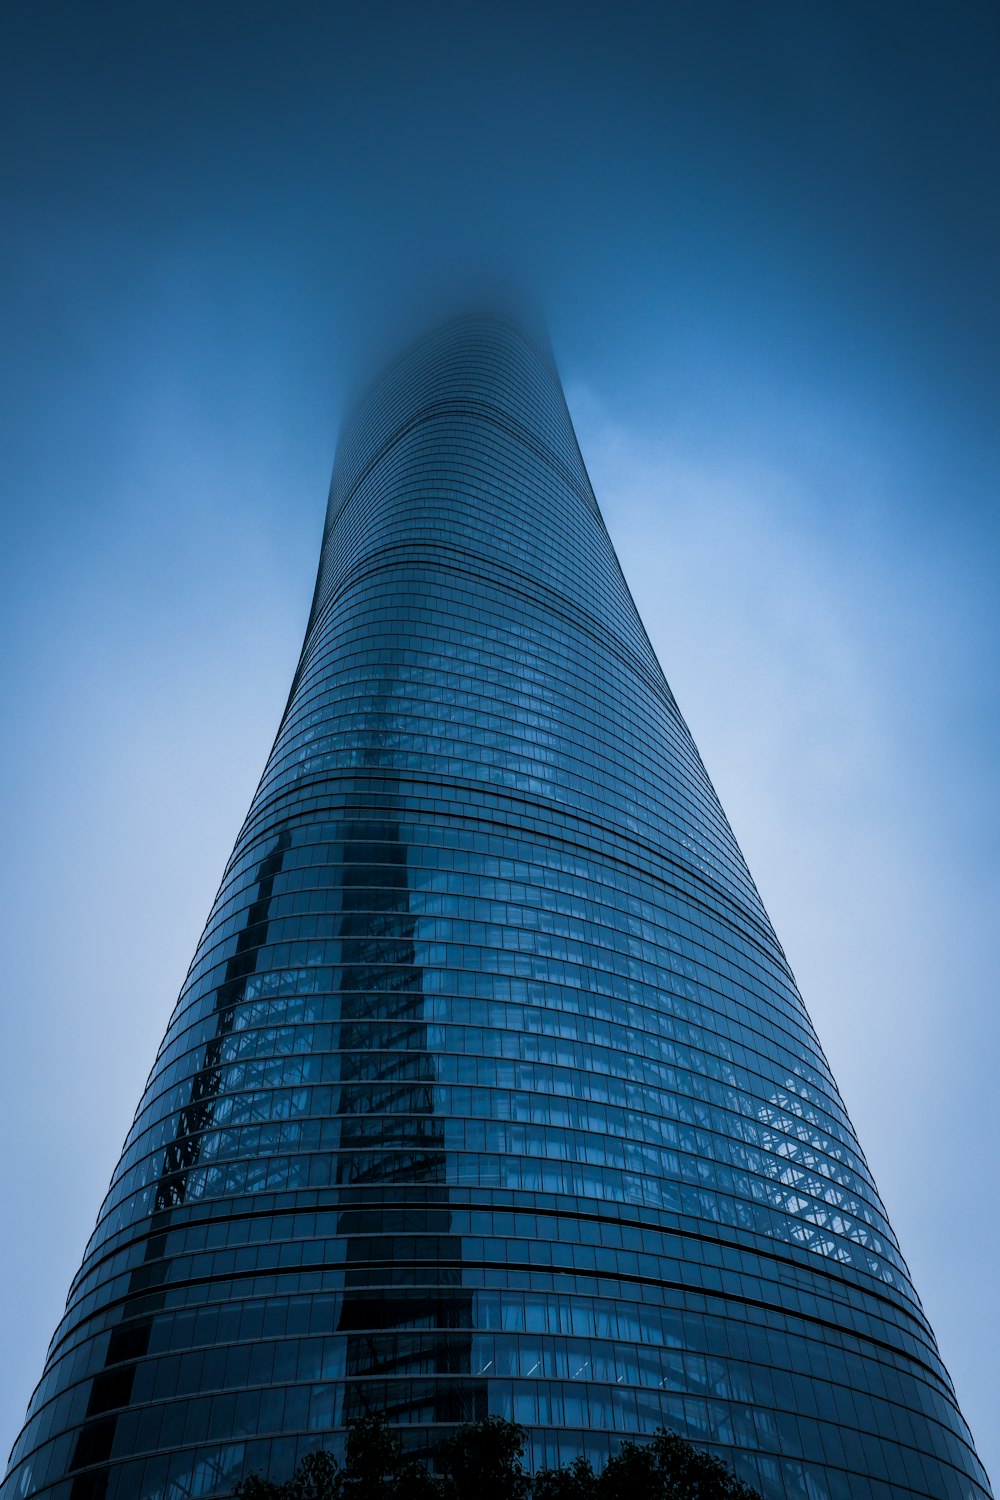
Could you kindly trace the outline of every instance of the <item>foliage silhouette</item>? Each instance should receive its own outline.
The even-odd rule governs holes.
[[[532,1500],[591,1500],[597,1493],[597,1478],[589,1461],[581,1456],[558,1469],[546,1469],[537,1471],[533,1477]]]
[[[442,1443],[436,1455],[439,1472],[432,1472],[422,1460],[404,1461],[401,1442],[384,1415],[369,1413],[349,1427],[344,1466],[323,1450],[307,1454],[289,1480],[281,1482],[250,1475],[235,1487],[236,1500],[761,1500],[759,1492],[737,1478],[723,1462],[701,1451],[674,1432],[660,1428],[646,1445],[627,1441],[599,1472],[583,1456],[560,1468],[540,1470],[531,1476],[523,1468],[525,1433],[521,1427],[496,1416],[464,1426]]]
[[[339,1494],[346,1500],[390,1500],[397,1492],[396,1488],[402,1460],[402,1445],[398,1437],[383,1414],[367,1413],[349,1427],[346,1444],[345,1465],[339,1476]],[[316,1500],[326,1500],[325,1496]]]
[[[524,1433],[522,1428],[497,1416],[489,1416],[482,1421],[465,1425],[441,1445],[440,1458],[446,1482],[445,1493],[456,1500],[526,1500],[529,1490],[529,1480],[523,1469]]]
[[[314,1451],[305,1456],[289,1480],[282,1482],[276,1482],[253,1475],[240,1481],[234,1493],[241,1500],[339,1500],[343,1493],[343,1472],[333,1457],[325,1451]]]

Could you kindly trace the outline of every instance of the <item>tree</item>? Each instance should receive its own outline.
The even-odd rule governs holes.
[[[249,1476],[236,1485],[236,1500],[762,1500],[757,1491],[739,1479],[723,1462],[701,1451],[674,1432],[659,1428],[649,1443],[626,1442],[598,1473],[582,1455],[563,1467],[526,1474],[523,1467],[525,1436],[524,1429],[495,1415],[460,1428],[437,1452],[441,1473],[433,1473],[421,1459],[404,1462],[401,1442],[383,1414],[367,1414],[349,1427],[343,1468],[330,1454],[319,1450],[306,1455],[290,1479],[280,1482]]]
[[[532,1500],[592,1500],[596,1495],[596,1477],[589,1460],[581,1456],[559,1469],[545,1469],[536,1471],[532,1478]]]
[[[254,1474],[240,1481],[234,1492],[237,1500],[341,1500],[343,1473],[333,1456],[321,1449],[306,1455],[288,1480],[282,1482],[267,1480]]]
[[[649,1445],[639,1445],[633,1442],[625,1442],[609,1460],[596,1477],[593,1493],[595,1500],[669,1500],[674,1500],[672,1493],[665,1490],[662,1477],[658,1472],[656,1462]]]
[[[350,1426],[346,1442],[345,1465],[340,1472],[340,1493],[344,1500],[392,1500],[398,1492],[398,1473],[402,1460],[402,1444],[383,1413],[367,1413]]]
[[[731,1469],[718,1459],[701,1451],[674,1432],[659,1428],[649,1444],[624,1443],[599,1474],[593,1493],[596,1500],[760,1500],[759,1493],[737,1478]]]
[[[395,1494],[398,1500],[447,1500],[445,1485],[441,1477],[430,1472],[425,1463],[419,1460],[411,1460],[401,1468],[397,1477]]]
[[[442,1484],[419,1460],[404,1464],[401,1442],[382,1413],[367,1413],[349,1426],[343,1468],[328,1452],[317,1450],[306,1455],[288,1480],[281,1482],[250,1476],[240,1481],[235,1490],[236,1500],[443,1500]]]
[[[498,1416],[489,1416],[480,1422],[466,1424],[441,1445],[440,1456],[451,1494],[458,1500],[524,1500],[528,1493],[529,1481],[523,1470],[525,1435],[523,1428]]]

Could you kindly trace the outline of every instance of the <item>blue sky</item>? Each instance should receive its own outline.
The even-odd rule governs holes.
[[[7,1117],[0,1441],[12,1438],[277,722],[306,620],[340,409],[352,371],[428,286],[507,276],[529,286],[546,310],[585,457],[636,600],[785,945],[868,1154],[988,1468],[1000,1473],[995,1109],[997,872],[998,285],[1000,220],[996,10],[984,4],[917,4],[477,5],[49,4],[14,1],[0,19],[0,362],[5,846],[3,898],[8,934],[0,1086]]]

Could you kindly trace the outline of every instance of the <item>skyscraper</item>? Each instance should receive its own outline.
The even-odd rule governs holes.
[[[455,1423],[496,1410],[528,1427],[534,1463],[592,1454],[665,1423],[718,1453],[773,1500],[964,1500],[991,1494],[867,1166],[785,959],[704,768],[637,616],[596,505],[549,352],[514,320],[486,314],[448,322],[402,354],[355,407],[338,448],[316,590],[305,639],[281,726],[135,1117],[14,1453],[2,1500],[164,1500],[226,1494],[243,1471],[281,1474],[367,1408],[384,1409],[417,1450]]]

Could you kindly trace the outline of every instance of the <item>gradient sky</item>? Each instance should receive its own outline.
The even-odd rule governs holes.
[[[431,285],[461,288],[502,275],[529,289],[545,307],[586,461],[638,605],[791,960],[893,1220],[987,1467],[1000,1476],[997,1074],[998,600],[1000,13],[995,4],[815,0],[680,4],[388,4],[7,2],[0,13],[0,494],[4,508],[2,575],[5,980],[0,1079],[7,1147],[2,1156],[0,1443],[12,1440],[284,703],[309,605],[338,419],[351,374]]]

